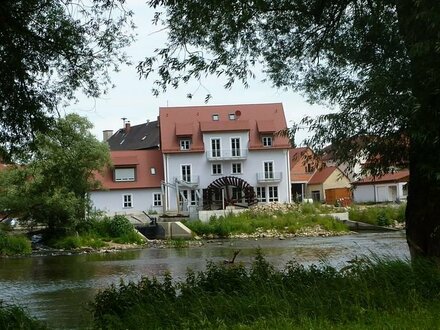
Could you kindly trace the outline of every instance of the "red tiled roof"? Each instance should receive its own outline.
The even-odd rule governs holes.
[[[409,170],[404,170],[398,171],[394,173],[389,173],[379,177],[374,177],[372,176],[366,177],[353,183],[353,184],[358,185],[376,183],[398,182],[405,182],[409,181]]]
[[[194,129],[194,124],[192,123],[176,123],[176,136],[192,136]]]
[[[163,158],[160,150],[148,149],[150,150],[138,150],[116,151],[111,151],[111,158],[114,165],[121,166],[128,165],[126,166],[135,165],[136,167],[136,181],[130,182],[115,182],[113,179],[113,168],[107,168],[103,174],[97,174],[96,177],[101,182],[104,189],[116,190],[117,189],[128,189],[151,188],[156,188],[161,186],[161,182],[164,178],[163,167]],[[156,175],[151,174],[151,167],[155,167]],[[138,162],[133,163],[134,159]]]
[[[274,120],[258,120],[257,123],[257,127],[259,132],[262,133],[272,133],[276,132],[275,125],[273,121]]]
[[[267,104],[218,105],[208,106],[168,107],[161,107],[159,110],[159,115],[161,135],[161,148],[164,153],[180,152],[178,136],[175,133],[175,128],[177,123],[188,124],[193,123],[194,130],[191,135],[192,143],[190,151],[204,151],[203,138],[202,132],[214,131],[219,132],[237,131],[238,130],[249,131],[249,149],[264,149],[261,139],[261,133],[258,131],[257,122],[270,120],[273,121],[274,131],[280,131],[287,127],[283,108],[281,103],[271,103]],[[290,144],[288,138],[274,135],[272,148],[289,148]],[[213,121],[212,115],[218,115],[218,121]],[[229,120],[229,114],[234,114],[235,120]]]
[[[303,156],[304,156],[307,149],[310,149],[307,147],[300,147],[296,148],[293,148],[289,149],[289,154],[291,167],[295,164],[299,162],[299,161],[303,161]]]
[[[309,185],[320,184],[324,183],[329,177],[333,172],[337,170],[337,167],[333,166],[328,166],[330,167],[326,167],[319,171],[315,172],[315,173],[312,177],[308,183]]]

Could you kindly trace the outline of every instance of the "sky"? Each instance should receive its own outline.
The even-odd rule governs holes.
[[[66,109],[66,113],[74,112],[89,119],[94,125],[93,133],[98,139],[102,139],[102,130],[109,130],[115,131],[123,126],[122,118],[126,118],[133,125],[142,124],[148,120],[152,121],[157,119],[159,107],[172,106],[194,106],[205,105],[204,100],[207,93],[211,94],[212,98],[207,105],[230,104],[269,103],[283,103],[287,124],[289,128],[294,123],[298,123],[305,115],[314,117],[330,111],[322,106],[307,104],[305,97],[291,91],[283,91],[272,88],[269,82],[261,82],[263,76],[257,72],[257,79],[248,81],[250,86],[246,88],[238,82],[230,89],[223,89],[225,81],[214,77],[205,78],[201,85],[198,81],[193,81],[186,85],[182,85],[177,89],[169,88],[167,92],[161,94],[157,97],[151,93],[154,77],[147,79],[140,79],[136,71],[136,64],[143,59],[154,54],[154,49],[161,48],[165,45],[167,37],[167,30],[152,24],[154,9],[149,8],[144,0],[128,0],[125,5],[135,13],[133,19],[137,27],[136,32],[136,40],[126,51],[133,64],[129,66],[121,66],[120,71],[111,75],[112,81],[115,87],[98,99],[87,98],[80,95],[78,102]],[[309,134],[306,129],[302,129],[296,134],[295,141],[298,145]],[[192,100],[187,98],[188,92],[193,94]]]

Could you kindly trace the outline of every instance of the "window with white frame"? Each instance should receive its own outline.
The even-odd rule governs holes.
[[[258,202],[266,202],[266,191],[265,187],[256,187],[256,194]]]
[[[272,147],[272,136],[263,136],[262,139],[262,143],[264,147]]]
[[[135,168],[133,167],[129,168],[115,168],[114,171],[114,181],[119,182],[135,181]]]
[[[180,139],[180,150],[190,150],[191,144],[191,140],[189,139]]]
[[[181,179],[182,181],[191,182],[191,165],[181,165]]]
[[[242,174],[242,164],[240,163],[232,163],[232,167],[231,172],[233,174]]]
[[[279,199],[278,194],[278,187],[276,186],[269,186],[268,189],[268,201],[271,202],[278,202]]]
[[[273,165],[273,161],[267,161],[263,163],[264,173],[264,178],[267,179],[272,179],[274,178]]]
[[[232,156],[235,157],[239,157],[240,155],[240,138],[231,138],[231,144]]]
[[[215,163],[217,164],[212,164],[212,174],[214,175],[218,175],[222,174],[222,164],[221,164]]]
[[[212,117],[213,122],[214,121],[218,121],[219,119],[219,115],[217,114],[213,114]]]
[[[123,208],[132,208],[133,206],[133,198],[132,194],[124,194],[123,197]]]
[[[214,157],[220,157],[221,155],[221,151],[220,147],[221,143],[220,138],[215,138],[211,139],[211,156]]]
[[[153,205],[156,206],[162,206],[162,195],[159,193],[154,193],[153,196]]]
[[[229,115],[229,120],[235,120],[236,118],[235,113],[229,113],[228,117]]]
[[[156,168],[155,167],[151,167],[150,170],[151,175],[156,175]]]

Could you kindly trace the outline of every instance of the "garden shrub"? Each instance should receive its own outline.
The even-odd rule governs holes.
[[[0,231],[0,255],[15,255],[30,254],[32,250],[30,240],[24,236],[20,235],[10,235],[4,232]]]

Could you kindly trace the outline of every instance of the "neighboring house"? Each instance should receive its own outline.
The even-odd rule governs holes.
[[[342,201],[343,204],[349,204],[351,200],[351,192],[350,190],[351,186],[349,178],[337,167],[333,166],[329,166],[323,168],[315,173],[308,182],[307,187],[307,196],[309,196],[315,201],[323,202],[324,201],[328,204],[334,204]]]
[[[257,202],[290,202],[289,138],[275,134],[287,127],[283,108],[281,102],[271,104],[258,104],[184,107],[162,107],[159,111],[160,128],[165,180],[164,184],[166,209],[172,211],[188,211],[199,209],[219,209],[229,205],[248,206]]]
[[[334,151],[334,147],[331,145],[324,148],[323,152],[324,152],[321,158],[322,162],[329,167],[336,166],[348,177],[350,181],[354,181],[362,176],[362,170],[365,163],[366,159],[362,157],[358,157],[355,162],[353,166],[351,166],[345,162],[340,162],[335,158]]]
[[[162,211],[163,199],[161,183],[164,178],[162,156],[159,146],[159,129],[157,120],[140,125],[132,126],[127,121],[124,128],[119,130],[114,134],[110,131],[104,131],[104,137],[109,144],[112,163],[112,167],[105,169],[104,173],[96,175],[103,185],[103,190],[90,192],[90,197],[95,209],[101,210],[109,214],[135,214],[144,211]]]
[[[289,150],[290,166],[291,189],[292,199],[294,201],[300,202],[305,198],[312,198],[309,196],[307,196],[307,185],[309,181],[313,176],[316,171],[316,164],[313,159],[314,155],[313,151],[307,147],[300,147],[298,148],[293,148]]]
[[[402,170],[384,175],[379,177],[367,177],[353,183],[354,188],[353,193],[354,201],[358,203],[373,202],[393,202],[407,199],[406,198],[408,193],[409,170]]]

